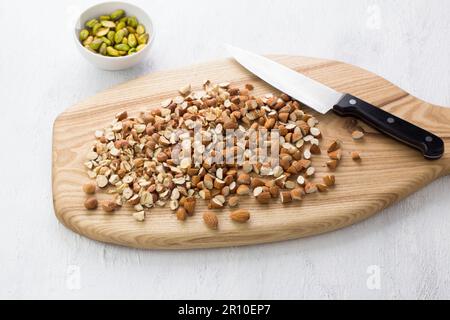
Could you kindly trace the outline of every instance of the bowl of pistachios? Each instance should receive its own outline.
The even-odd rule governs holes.
[[[152,20],[143,10],[136,6],[129,3],[121,2],[107,2],[91,6],[81,14],[76,23],[74,34],[76,45],[80,52],[89,62],[98,67],[105,70],[120,70],[129,68],[141,62],[147,56],[154,41],[154,30]]]

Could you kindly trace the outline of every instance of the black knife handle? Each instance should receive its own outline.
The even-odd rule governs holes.
[[[397,117],[387,112],[368,103],[347,93],[332,109],[340,116],[352,116],[358,118],[378,130],[408,145],[421,151],[426,159],[434,160],[442,157],[444,153],[444,143],[442,139],[435,135],[415,125]]]

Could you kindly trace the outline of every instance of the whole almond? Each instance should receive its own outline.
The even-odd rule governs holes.
[[[216,214],[208,211],[203,214],[203,220],[207,227],[213,230],[217,230],[218,226],[218,219]]]
[[[234,221],[236,222],[243,223],[247,222],[250,218],[250,214],[248,210],[243,209],[239,209],[239,210],[234,211],[230,214],[230,218]]]
[[[93,210],[97,208],[98,206],[98,200],[94,197],[90,197],[86,199],[84,203],[85,208],[89,210]]]

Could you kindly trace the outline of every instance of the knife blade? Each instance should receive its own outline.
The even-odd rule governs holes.
[[[358,118],[374,128],[399,141],[422,152],[426,159],[433,160],[441,158],[444,153],[444,143],[442,139],[430,132],[364,101],[350,94],[339,92],[285,66],[275,62],[267,58],[230,45],[226,45],[227,49],[237,62],[249,71],[274,87],[311,108],[323,114],[331,110],[340,116],[350,116]]]

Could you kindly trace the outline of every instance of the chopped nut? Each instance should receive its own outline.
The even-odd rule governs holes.
[[[257,197],[256,195],[256,199],[259,203],[264,204],[266,204],[270,202],[270,200],[272,197],[270,193],[271,192],[266,191],[262,191]]]
[[[328,186],[325,184],[318,183],[317,185],[316,183],[316,186],[319,192],[324,192],[328,191]]]
[[[356,130],[352,132],[352,138],[355,140],[359,140],[363,138],[364,136],[364,132],[357,130]]]
[[[328,153],[328,156],[331,158],[329,159],[336,160],[341,160],[342,154],[341,150],[339,149],[337,150],[336,150],[332,152]]]
[[[338,165],[338,161],[336,160],[330,160],[326,162],[327,167],[331,170],[335,170],[336,169]]]
[[[241,185],[237,188],[236,193],[241,196],[245,195],[249,195],[250,191],[250,188],[246,185]]]
[[[107,186],[108,184],[108,179],[103,175],[98,175],[96,178],[97,186],[101,188],[103,188]]]
[[[177,219],[181,221],[182,221],[186,220],[187,216],[187,212],[183,207],[179,207],[176,213]]]
[[[139,222],[143,222],[145,219],[145,212],[143,211],[139,211],[141,212],[136,212],[132,214],[134,219]]]
[[[290,193],[292,200],[302,200],[305,192],[304,193],[304,189],[300,187],[298,187],[296,188],[291,190]]]
[[[235,207],[239,205],[239,197],[237,196],[233,196],[228,199],[228,205],[231,207]]]
[[[304,186],[305,184],[305,179],[304,177],[300,175],[299,177],[298,175],[297,182],[300,186]]]
[[[102,208],[104,211],[109,213],[115,211],[117,207],[116,203],[113,201],[104,201],[102,204]]]
[[[281,194],[280,195],[281,203],[287,203],[292,202],[292,200],[291,193],[288,191],[283,191],[279,193]]]
[[[335,186],[335,176],[333,175],[327,175],[323,177],[324,184],[329,187],[333,186],[334,184]]]
[[[358,151],[355,151],[351,152],[351,154],[352,160],[357,161],[361,160],[361,157],[359,152]]]
[[[185,86],[184,86],[179,89],[179,93],[184,96],[189,95],[191,91],[191,85],[189,84]]]
[[[305,190],[306,194],[311,194],[317,192],[317,188],[316,184],[309,182],[305,184]]]

